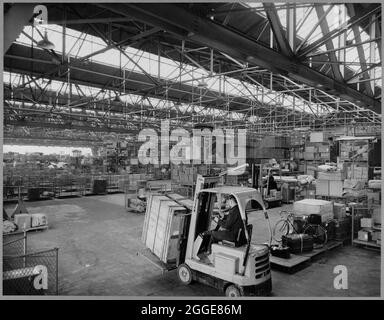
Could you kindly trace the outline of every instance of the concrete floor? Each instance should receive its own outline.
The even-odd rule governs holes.
[[[222,296],[216,289],[200,284],[184,286],[179,283],[175,271],[164,273],[137,253],[142,249],[141,236],[144,214],[136,214],[127,212],[124,207],[124,194],[60,199],[35,202],[26,202],[27,209],[32,213],[42,212],[48,215],[49,229],[41,232],[29,232],[28,237],[29,248],[38,250],[59,247],[59,287],[60,295],[104,295],[127,296]],[[282,297],[322,297],[327,296],[331,297],[380,296],[380,254],[369,250],[350,246],[344,246],[323,254],[307,267],[293,274],[272,270],[273,296]],[[254,225],[253,242],[263,243],[269,239],[264,216],[261,211],[249,215],[249,222]],[[336,290],[333,286],[334,277],[333,268],[337,265],[345,265],[348,269],[349,290]],[[272,225],[279,217],[280,208],[269,209],[269,214]]]

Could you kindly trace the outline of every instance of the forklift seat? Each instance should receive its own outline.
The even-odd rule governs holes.
[[[221,244],[232,247],[240,247],[248,243],[247,242],[247,241],[243,228],[240,228],[238,233],[237,238],[235,242],[226,240],[222,240]],[[251,239],[251,235],[253,226],[252,224],[248,224],[247,227],[248,234]]]

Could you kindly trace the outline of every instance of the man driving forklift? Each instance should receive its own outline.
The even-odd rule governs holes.
[[[229,196],[227,200],[228,208],[221,212],[228,213],[218,220],[216,228],[213,230],[207,231],[207,234],[210,234],[210,240],[208,246],[207,254],[211,254],[211,245],[220,241],[224,240],[237,243],[238,239],[245,239],[244,225],[240,213],[237,202],[234,196]],[[242,230],[240,236],[239,233],[240,229]]]
[[[276,189],[277,189],[277,184],[273,176],[273,170],[269,170],[267,180],[264,184],[263,186],[267,188],[267,195],[270,195],[270,191]]]

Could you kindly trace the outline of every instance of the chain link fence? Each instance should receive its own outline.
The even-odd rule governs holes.
[[[58,248],[38,252],[30,253],[18,256],[3,256],[3,295],[58,295]]]
[[[17,233],[7,234],[3,234],[3,256],[14,256],[25,255],[27,252],[27,233],[25,232],[19,232]]]
[[[58,295],[58,248],[51,249],[32,253],[27,250],[27,232],[20,232],[16,233],[3,235],[3,295]]]

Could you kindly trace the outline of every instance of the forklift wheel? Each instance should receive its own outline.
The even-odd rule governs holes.
[[[179,279],[183,285],[188,285],[192,282],[193,278],[192,276],[192,272],[189,266],[185,264],[181,264],[178,266],[178,270],[177,270]]]
[[[243,296],[242,290],[237,286],[232,284],[226,288],[225,293],[227,297],[239,297]]]

